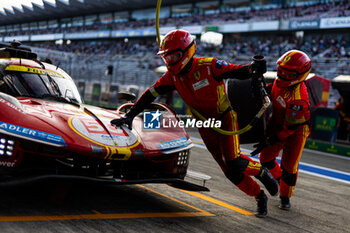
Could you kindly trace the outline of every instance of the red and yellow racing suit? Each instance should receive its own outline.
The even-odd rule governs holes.
[[[153,98],[172,90],[177,90],[186,104],[191,106],[207,118],[214,118],[222,121],[221,128],[226,130],[233,131],[238,130],[237,116],[234,110],[232,110],[230,103],[226,95],[224,79],[231,78],[235,78],[242,79],[242,76],[247,79],[248,70],[248,66],[230,64],[222,60],[218,60],[215,58],[198,58],[194,57],[191,65],[186,73],[175,76],[168,71],[151,87],[146,91],[136,104],[140,106],[149,102],[145,99],[152,99],[149,93],[151,93]],[[245,193],[252,196],[257,196],[260,192],[260,187],[250,176],[258,175],[260,171],[260,164],[241,154],[239,146],[239,136],[228,136],[220,134],[209,128],[200,128],[199,132],[207,148],[219,165],[227,177]]]
[[[291,87],[279,88],[275,81],[272,88],[271,95],[271,99],[273,107],[272,116],[268,125],[269,134],[276,134],[279,140],[277,143],[262,150],[260,157],[260,161],[263,166],[267,167],[275,179],[280,179],[280,194],[285,197],[292,197],[297,178],[298,166],[306,140],[310,133],[309,132],[310,106],[307,88],[304,82]],[[281,150],[283,151],[280,167],[275,158],[276,158]]]

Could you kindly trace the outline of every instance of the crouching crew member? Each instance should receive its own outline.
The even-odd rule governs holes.
[[[271,99],[273,107],[272,115],[268,123],[268,136],[266,140],[256,145],[257,149],[251,153],[254,155],[261,151],[260,157],[260,161],[263,166],[267,167],[275,179],[279,180],[280,184],[280,208],[286,210],[290,210],[290,199],[293,195],[293,192],[296,184],[298,172],[298,166],[306,140],[309,135],[310,103],[306,85],[304,81],[310,72],[311,68],[311,59],[303,52],[296,50],[292,50],[287,52],[278,59],[277,64],[277,79],[274,81],[271,92]],[[280,167],[275,158],[278,156],[281,150],[283,150],[281,161]]]

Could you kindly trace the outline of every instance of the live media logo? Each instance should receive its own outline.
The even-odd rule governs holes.
[[[160,129],[161,127],[161,114],[158,109],[157,111],[145,111],[143,114],[143,128],[146,129]]]
[[[209,118],[204,121],[195,119],[196,118],[189,118],[185,120],[185,121],[173,115],[166,115],[162,116],[162,113],[158,110],[156,111],[145,111],[143,114],[143,122],[144,120],[143,127],[145,129],[155,129],[166,128],[170,129],[197,128],[221,128],[221,121],[214,118]]]

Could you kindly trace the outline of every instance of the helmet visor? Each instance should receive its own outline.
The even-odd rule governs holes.
[[[287,72],[280,69],[278,69],[277,72],[278,79],[279,78],[283,80],[293,80],[297,78],[299,74],[298,72],[293,72],[289,71]]]
[[[163,55],[162,58],[164,61],[166,65],[173,65],[179,62],[183,56],[184,53],[182,51],[178,50],[179,51],[176,51],[169,53]]]

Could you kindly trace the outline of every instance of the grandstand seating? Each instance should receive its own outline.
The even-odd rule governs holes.
[[[25,44],[36,47],[43,58],[50,56],[56,64],[60,64],[75,77],[82,78],[93,81],[103,73],[108,65],[113,65],[115,70],[112,81],[128,84],[137,83],[141,85],[150,85],[155,79],[152,70],[157,66],[162,64],[162,60],[153,56],[157,50],[157,45],[152,36],[141,38],[129,38],[128,43],[121,39],[72,40],[70,44],[64,43],[56,45],[55,41],[25,42]],[[225,34],[223,44],[219,47],[214,47],[197,40],[197,56],[215,56],[237,64],[246,64],[250,62],[252,55],[261,54],[268,58],[269,70],[275,70],[275,61],[285,51],[296,48],[303,50],[312,57],[314,70],[319,74],[330,79],[336,76],[340,73],[350,73],[349,61],[350,57],[350,33],[337,34],[331,33],[306,34],[302,40],[296,38],[293,33],[272,32],[267,34],[256,32],[236,35],[232,34]],[[309,19],[318,19],[322,17],[350,16],[350,1],[329,1],[325,3],[314,3],[310,5],[304,5],[281,7],[276,5],[259,9],[244,6],[237,8],[232,7],[220,12],[216,11],[210,14],[194,13],[189,16],[175,16],[168,18],[161,18],[160,24],[165,27],[172,26],[218,24],[253,22],[273,20],[296,19],[300,20]],[[0,33],[0,36],[37,35],[60,33],[69,33],[104,30],[110,31],[124,29],[154,28],[155,19],[144,19],[138,20],[130,19],[126,22],[114,22],[106,24],[97,21],[90,25],[62,27],[30,30],[12,30]],[[66,56],[59,56],[53,59],[54,50],[63,51]],[[110,77],[103,77],[107,83]]]
[[[238,10],[234,8],[227,12],[223,12],[203,15],[204,14],[192,14],[191,16],[164,18],[160,18],[160,25],[165,26],[198,25],[210,23],[214,24],[227,23],[238,23],[289,19],[296,19],[300,20],[307,19],[318,19],[322,17],[333,17],[350,16],[350,1],[334,1],[321,4],[299,6],[279,7],[272,7],[269,9],[259,9],[259,10],[248,8],[245,10]],[[31,31],[15,30],[8,32],[1,32],[0,36],[10,36],[34,34],[63,33],[61,32],[81,32],[93,30],[116,30],[154,27],[155,23],[155,19],[132,20],[132,19],[126,22],[113,22],[108,24],[104,24],[98,21],[91,25],[85,26],[74,26],[61,28],[37,29]]]

